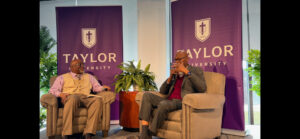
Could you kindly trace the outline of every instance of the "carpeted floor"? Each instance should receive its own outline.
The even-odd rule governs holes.
[[[102,137],[102,132],[100,131],[98,131],[96,135],[93,139],[138,139],[139,132],[132,132],[123,130],[121,126],[119,125],[111,125],[110,130],[108,134],[109,136],[105,138]],[[229,135],[223,134],[221,135],[221,139],[260,139],[260,127],[258,126],[249,126],[248,125],[249,135],[244,137],[238,136]],[[40,139],[48,139],[48,137],[46,135],[46,130],[41,130],[40,133]],[[79,137],[83,136],[80,134],[76,134],[78,135],[73,135],[72,139],[82,139]],[[60,135],[55,138],[57,139],[61,139]],[[152,139],[160,139],[157,137],[152,137]]]

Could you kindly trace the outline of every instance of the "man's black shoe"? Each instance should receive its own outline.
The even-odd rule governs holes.
[[[92,138],[94,135],[90,133],[88,133],[84,135],[84,139],[92,139]]]
[[[144,125],[142,127],[142,132],[140,136],[140,139],[152,139],[152,136],[150,131],[149,130],[148,126]]]

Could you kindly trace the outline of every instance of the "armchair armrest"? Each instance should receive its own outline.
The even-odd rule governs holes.
[[[50,105],[50,106],[57,107],[58,103],[57,101],[57,97],[52,94],[48,93],[49,94],[45,94],[41,97],[40,101],[42,106],[46,108]]]
[[[225,101],[225,96],[219,94],[209,93],[194,93],[192,94],[187,94],[183,99],[183,104],[186,105],[190,106],[195,109],[213,109],[217,108],[222,107]]]
[[[116,94],[114,92],[108,91],[104,91],[96,94],[97,96],[101,96],[102,97],[104,102],[102,103],[110,103],[110,104],[115,101]]]

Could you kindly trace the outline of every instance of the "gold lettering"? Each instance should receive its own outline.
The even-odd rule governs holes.
[[[194,51],[196,55],[196,59],[198,59],[200,51],[201,51],[201,48],[199,48],[198,51],[195,49],[192,50]]]
[[[212,56],[207,56],[206,53],[206,48],[204,48],[204,58],[208,58]]]
[[[64,57],[65,55],[66,60],[65,58],[65,63],[68,63],[68,56],[69,58],[70,54],[63,54]]]
[[[98,54],[98,61],[101,62],[105,62],[107,57],[106,57],[105,53],[102,53]],[[101,60],[101,55],[105,56],[104,57],[104,60]]]
[[[78,59],[77,53],[76,55],[75,53],[72,59],[72,60],[77,59]]]
[[[87,53],[84,57],[83,54],[80,54],[83,59],[83,63],[87,62],[86,61],[87,56],[88,58],[88,54]]]
[[[93,54],[91,52],[90,57],[90,62],[92,63],[97,62],[97,61],[93,59]]]
[[[232,49],[233,51],[233,46],[231,45],[225,45],[224,47],[225,51],[224,49],[224,55],[227,56],[227,53],[230,53],[230,56],[233,56]],[[228,50],[228,48],[229,48],[229,49]]]
[[[193,58],[191,53],[189,48],[188,50],[187,48],[187,51],[186,51],[188,55],[189,58],[190,56],[191,60]]]
[[[220,57],[222,53],[222,48],[220,46],[216,46],[214,47],[213,47],[212,51],[212,55],[215,57]],[[217,56],[215,53],[215,49],[218,48],[219,50],[219,54]]]
[[[115,63],[116,61],[116,54],[114,53],[109,53],[109,61],[110,63],[112,59]]]

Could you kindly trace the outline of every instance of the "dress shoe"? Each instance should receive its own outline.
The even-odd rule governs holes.
[[[150,131],[148,126],[144,125],[142,127],[142,132],[140,136],[140,139],[152,139],[152,136],[151,131]]]
[[[84,135],[84,139],[92,139],[92,138],[94,135],[90,133],[88,133]]]

